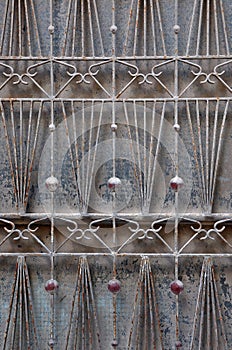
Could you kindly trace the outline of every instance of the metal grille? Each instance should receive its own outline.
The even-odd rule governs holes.
[[[231,180],[231,65],[232,6],[229,0],[67,0],[0,0],[1,19],[0,46],[0,104],[1,160],[0,259],[1,263],[0,344],[2,349],[122,349],[188,349],[229,350],[232,344],[231,321],[232,317],[231,304]]]

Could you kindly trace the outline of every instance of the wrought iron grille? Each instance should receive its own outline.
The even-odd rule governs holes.
[[[0,259],[1,263],[0,342],[1,349],[61,349],[104,350],[112,348],[133,350],[170,349],[230,349],[232,345],[231,274],[231,182],[232,178],[231,157],[231,66],[232,6],[229,0],[1,0],[0,5],[0,116],[1,147],[0,216]]]

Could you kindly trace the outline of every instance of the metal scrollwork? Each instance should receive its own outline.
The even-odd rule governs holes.
[[[200,237],[200,240],[211,239],[211,240],[215,240],[215,238],[211,235],[214,233],[218,236],[226,243],[230,246],[231,246],[230,244],[221,234],[225,229],[226,226],[224,224],[220,229],[218,226],[226,222],[231,221],[231,219],[225,219],[227,220],[222,220],[215,222],[213,228],[207,229],[202,228],[202,225],[199,221],[199,228],[195,228],[191,226],[192,230],[198,235],[201,233],[202,233],[206,234],[202,237]]]
[[[35,233],[38,229],[38,227],[37,227],[33,229],[30,227],[36,222],[41,220],[35,220],[28,224],[28,227],[22,230],[18,229],[13,222],[4,219],[0,219],[0,221],[5,223],[11,226],[11,228],[4,227],[4,230],[8,233],[8,237],[13,234],[14,234],[18,235],[12,239],[16,241],[21,239],[26,240],[27,240],[30,238],[25,236],[26,233],[30,233],[28,234]]]
[[[2,74],[9,79],[4,83],[6,83],[13,78],[17,78],[15,79],[17,80],[13,81],[14,86],[21,83],[25,85],[28,85],[28,83],[25,79],[26,77],[31,78],[35,77],[37,74],[37,72],[35,72],[31,73],[30,70],[35,68],[38,65],[34,65],[30,67],[28,67],[26,73],[20,74],[15,72],[13,68],[13,67],[10,66],[1,62],[0,61],[0,65],[4,66],[5,68],[9,69],[9,73],[7,72],[3,72]],[[2,85],[1,88],[3,87]]]
[[[151,72],[145,75],[142,76],[144,77],[143,80],[138,84],[145,84],[143,83],[152,84],[152,81],[149,79],[151,78],[155,79],[166,91],[169,95],[173,97],[174,96],[173,94],[167,87],[159,78],[163,73],[163,71],[157,72],[155,71],[157,70],[161,67],[173,62],[174,60],[173,59],[166,61],[152,67],[152,68]]]

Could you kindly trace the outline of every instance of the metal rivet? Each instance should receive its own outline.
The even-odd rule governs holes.
[[[112,344],[111,342],[112,347],[117,347],[118,345],[118,343],[116,339],[113,339]]]
[[[111,34],[115,34],[117,30],[117,26],[116,25],[112,25],[110,28],[110,31],[113,33]]]
[[[49,126],[49,130],[52,132],[55,131],[55,127],[56,128],[54,124],[52,122]]]
[[[49,33],[52,34],[54,33],[54,26],[52,25],[51,24],[48,28]]]
[[[180,26],[178,25],[174,25],[173,29],[175,34],[178,34],[180,30]]]
[[[50,192],[55,192],[57,190],[59,182],[57,178],[53,176],[52,176],[48,178],[47,178],[45,182],[45,184],[47,188]]]
[[[117,124],[113,123],[112,125],[111,123],[111,129],[114,133],[117,129]]]
[[[174,128],[175,131],[179,132],[180,128],[180,125],[178,124],[174,124],[173,128]]]
[[[53,347],[53,346],[55,343],[55,341],[51,338],[48,343],[48,345]]]

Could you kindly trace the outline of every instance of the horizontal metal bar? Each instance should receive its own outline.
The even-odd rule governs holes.
[[[182,253],[184,254],[179,254],[178,256],[179,258],[184,257],[216,257],[225,258],[232,257],[232,253]]]
[[[57,98],[53,97],[49,98],[50,97],[44,98],[39,98],[35,97],[37,98],[0,98],[0,101],[12,101],[17,102],[21,101],[32,102],[36,101],[37,102],[72,102],[83,102],[81,101],[88,102],[110,102],[114,101],[115,103],[130,102],[132,103],[137,102],[174,102],[179,101],[177,102],[186,101],[231,101],[232,97],[198,97],[200,98],[192,97],[188,97],[180,98],[176,97],[164,98],[137,98],[119,99],[115,100],[112,98],[101,99],[91,98],[84,98],[86,99],[80,98]]]
[[[178,213],[178,217],[180,221],[187,220],[185,219],[190,219],[202,221],[210,221],[226,219],[232,219],[232,213],[213,213],[204,215],[199,213]],[[121,213],[116,218],[126,218],[130,219],[132,218],[139,221],[146,220],[152,220],[153,221],[161,219],[168,219],[175,218],[172,212],[170,213],[152,213],[144,215],[140,213]],[[98,213],[85,214],[75,213],[70,213],[64,212],[66,213],[57,213],[52,216],[54,218],[68,218],[80,220],[88,219],[105,218],[109,218],[110,214]],[[14,213],[0,213],[0,218],[19,219],[23,220],[28,219],[38,219],[46,217],[49,219],[51,217],[50,213],[28,213],[24,214]]]
[[[20,256],[31,257],[49,257],[53,256],[54,258],[57,257],[66,257],[64,256],[73,257],[82,257],[86,256],[91,257],[99,256],[106,257],[112,257],[114,256],[123,258],[124,257],[141,257],[141,258],[145,256],[152,257],[158,257],[165,258],[169,257],[172,258],[179,257],[177,258],[188,257],[203,257],[228,258],[232,257],[232,253],[185,253],[181,254],[175,253],[126,253],[99,253],[101,252],[97,253],[69,252],[63,252],[50,254],[48,253],[38,253],[34,252],[32,253],[24,252],[26,253],[18,252],[19,253],[3,252],[5,253],[0,253],[0,257],[16,257]]]
[[[51,58],[50,56],[0,56],[0,61],[10,60],[15,61],[27,61],[31,60],[38,61],[49,60],[54,61],[52,60],[69,61],[106,61],[112,59],[112,56],[102,56],[94,57],[90,56],[86,57],[76,56],[55,56]],[[167,55],[165,56],[116,56],[115,59],[125,61],[156,60],[168,60],[176,58],[191,60],[196,60],[201,59],[199,60],[221,59],[231,59],[232,55],[208,55],[210,56],[203,55],[193,56],[181,55],[177,56],[173,55]]]
[[[50,60],[50,57],[48,56],[19,56],[21,57],[13,56],[0,56],[0,61],[32,61],[30,60],[37,61],[45,61]],[[52,58],[51,60],[53,60]]]

